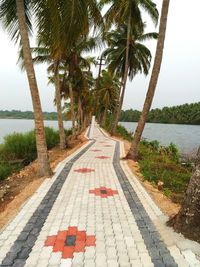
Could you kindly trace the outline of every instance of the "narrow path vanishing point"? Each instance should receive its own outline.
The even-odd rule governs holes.
[[[118,266],[151,267],[200,266],[199,262],[190,250],[184,252],[174,245],[163,241],[170,237],[163,238],[160,234],[158,228],[162,230],[163,225],[155,224],[156,214],[160,214],[159,210],[138,182],[130,179],[130,173],[125,163],[120,162],[119,158],[123,153],[123,144],[105,135],[103,131],[96,126],[93,122],[88,134],[92,140],[60,164],[53,178],[47,179],[23,207],[16,217],[7,226],[0,235],[0,267],[13,266],[17,267],[28,266],[54,267],[59,266],[63,267],[76,266],[100,267],[109,266],[113,267]]]

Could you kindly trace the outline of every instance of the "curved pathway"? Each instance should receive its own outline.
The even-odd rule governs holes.
[[[181,250],[172,239],[170,232],[158,218],[164,216],[137,180],[130,172],[125,162],[120,162],[119,157],[123,155],[123,144],[106,136],[106,134],[93,124],[87,135],[93,139],[59,165],[53,178],[47,179],[23,207],[19,213],[0,235],[0,266],[30,266],[52,267],[61,266],[65,267],[74,266],[103,267],[109,266],[113,267],[118,266],[151,267],[200,266],[199,262],[191,251],[186,248]]]

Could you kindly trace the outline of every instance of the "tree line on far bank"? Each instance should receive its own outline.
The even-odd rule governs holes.
[[[157,108],[150,111],[148,117],[147,122],[156,123],[187,124],[200,125],[200,102],[196,102],[198,103],[185,104],[171,107],[164,107],[161,109]],[[139,118],[140,118],[141,112],[137,110],[130,109],[128,110],[122,110],[120,118],[120,121],[129,122],[138,122]]]
[[[200,102],[195,103],[186,104],[169,107],[164,107],[161,109],[157,108],[150,111],[148,117],[147,122],[156,123],[182,124],[200,125]],[[0,110],[0,118],[7,119],[34,119],[34,112],[30,111],[10,110],[12,111],[4,110]],[[138,122],[139,118],[140,118],[141,112],[137,110],[130,109],[128,110],[122,110],[119,120],[125,122]],[[57,112],[43,112],[43,116],[44,120],[57,120]],[[64,113],[63,114],[63,120],[70,120],[71,118]]]

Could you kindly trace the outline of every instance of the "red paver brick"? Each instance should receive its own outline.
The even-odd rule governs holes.
[[[45,242],[45,246],[54,246],[57,236],[53,235],[55,236],[49,236]]]
[[[55,242],[53,249],[53,252],[62,252],[64,248],[65,242],[64,240],[58,240],[58,238]]]
[[[95,246],[96,244],[96,240],[95,236],[88,236],[86,239],[86,246]]]
[[[77,227],[68,227],[68,235],[76,235],[77,231]]]
[[[96,171],[94,169],[86,168],[82,168],[74,170],[75,172],[82,173],[88,173]]]
[[[57,237],[58,240],[65,240],[67,235],[67,231],[59,231]]]
[[[95,158],[102,159],[107,159],[111,157],[103,156],[98,156]]]
[[[84,241],[76,241],[75,250],[73,251],[78,252],[84,252],[85,250],[86,242]]]
[[[62,258],[65,259],[69,258],[73,258],[74,248],[73,246],[66,246],[68,247],[64,247],[62,254]]]
[[[111,188],[101,187],[100,188],[92,189],[94,190],[89,190],[90,195],[91,194],[95,194],[96,196],[100,196],[102,198],[106,198],[110,196],[115,196],[113,195],[118,194],[118,191],[116,190],[112,190]]]

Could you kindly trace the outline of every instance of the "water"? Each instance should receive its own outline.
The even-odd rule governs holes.
[[[147,123],[142,137],[148,140],[157,140],[163,145],[169,145],[172,141],[180,149],[182,153],[192,153],[197,150],[197,149],[200,144],[200,125],[187,125],[165,124],[161,124]],[[3,137],[8,134],[15,132],[26,132],[34,128],[34,120],[10,119],[0,119],[0,143],[4,142],[3,141]],[[129,122],[120,122],[120,124],[127,128],[128,131],[133,132],[135,130],[137,123]],[[49,126],[55,129],[58,129],[57,121],[45,121],[45,126]],[[68,121],[63,123],[66,129],[71,128],[71,123],[72,122]]]
[[[34,129],[34,122],[33,120],[15,119],[0,119],[0,143],[4,142],[3,141],[3,137],[14,132],[26,132],[31,130]],[[57,121],[44,121],[45,126],[48,126],[53,128],[57,130],[58,129],[58,125]],[[72,123],[70,121],[66,121],[64,122],[64,126],[67,130],[68,129],[72,127]]]
[[[187,154],[195,153],[197,151],[198,147],[200,144],[200,125],[187,125],[167,124],[163,124],[147,123],[144,130],[143,134],[143,138],[145,138],[150,141],[154,140],[158,140],[162,145],[169,145],[170,143],[171,142],[177,145],[177,146],[182,153]],[[120,122],[120,124],[124,126],[128,131],[133,132],[134,132],[137,125],[137,123],[131,122]]]

